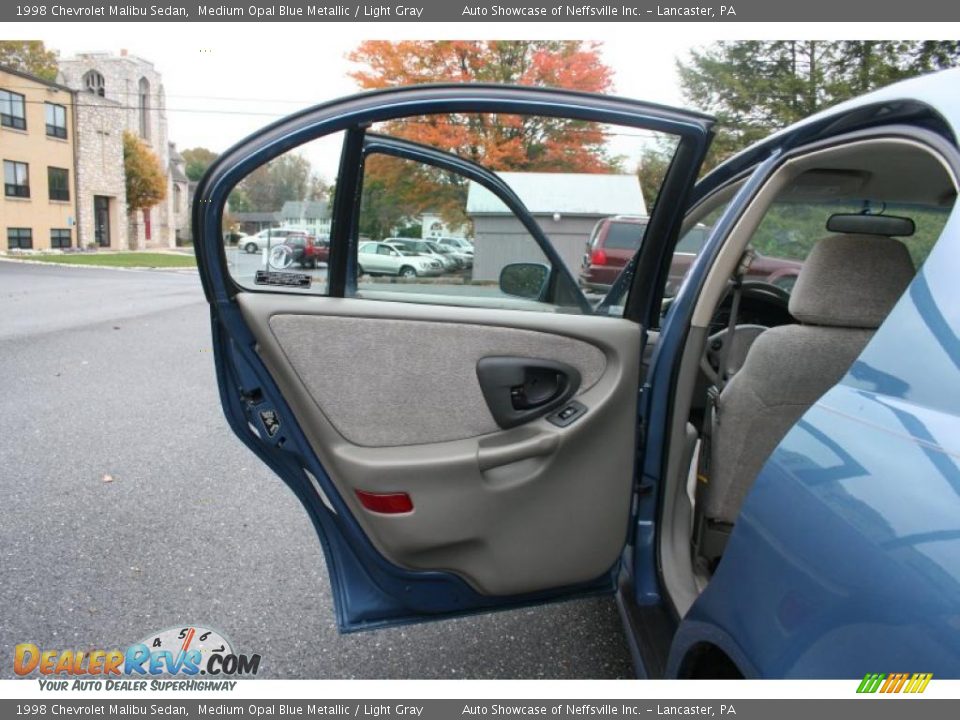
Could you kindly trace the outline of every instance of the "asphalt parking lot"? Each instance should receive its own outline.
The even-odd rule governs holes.
[[[121,648],[155,631],[183,623],[220,629],[239,651],[262,654],[261,676],[281,678],[615,678],[631,676],[629,655],[612,599],[596,599],[345,636],[335,629],[330,589],[320,548],[306,515],[285,486],[230,434],[219,407],[210,346],[207,308],[195,272],[124,271],[0,262],[0,361],[4,370],[0,423],[0,677],[11,677],[13,646],[27,641],[49,649]]]

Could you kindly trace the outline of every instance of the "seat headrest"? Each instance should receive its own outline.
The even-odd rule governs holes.
[[[800,271],[789,301],[789,312],[802,323],[829,326],[875,329],[879,326],[912,280],[915,270],[907,248],[901,241],[889,237],[851,234],[830,236],[821,240],[815,245]]]

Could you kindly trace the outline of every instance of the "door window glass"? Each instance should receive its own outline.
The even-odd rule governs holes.
[[[328,266],[333,201],[343,141],[343,133],[335,133],[304,144],[277,157],[256,169],[234,187],[230,194],[222,220],[224,250],[230,275],[241,286],[262,290],[319,294],[327,294]]]
[[[667,159],[676,147],[676,138],[642,130],[574,120],[493,113],[419,116],[374,125],[369,138],[374,147],[365,160],[358,231],[360,239],[390,243],[411,259],[377,267],[357,263],[356,296],[400,301],[567,312],[591,313],[642,245],[652,200],[658,196],[666,167],[644,168],[645,151],[656,146]],[[398,139],[443,152],[448,164],[417,158],[394,149],[388,154],[377,151],[376,140]],[[480,181],[467,170],[452,169],[459,158],[496,176],[493,183]],[[493,185],[501,181],[519,202],[519,209]]]

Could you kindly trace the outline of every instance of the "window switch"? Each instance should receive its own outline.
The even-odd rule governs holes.
[[[558,427],[565,427],[571,424],[587,412],[587,407],[577,401],[572,401],[557,412],[547,417],[547,420]]]

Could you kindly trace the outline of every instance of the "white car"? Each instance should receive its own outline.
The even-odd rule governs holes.
[[[387,238],[384,242],[399,249],[427,257],[431,257],[441,263],[442,269],[446,272],[451,272],[460,269],[462,266],[460,262],[453,257],[452,253],[444,253],[438,247],[428,241],[412,238]]]
[[[382,275],[394,275],[405,278],[427,277],[438,276],[442,274],[444,269],[442,263],[434,257],[421,255],[399,248],[384,242],[371,242],[362,243],[359,247],[357,259],[359,275],[367,274],[371,276]]]
[[[260,251],[270,246],[270,247],[284,243],[286,239],[292,235],[301,235],[305,236],[311,234],[307,230],[300,228],[267,228],[255,234],[240,237],[237,242],[237,246],[246,252],[252,254]]]
[[[440,237],[430,239],[444,246],[450,247],[456,251],[464,252],[473,255],[474,249],[472,242],[464,238]]]
[[[436,240],[427,240],[431,247],[455,259],[461,268],[472,268],[474,256],[472,248],[468,251],[458,247],[441,243]]]

